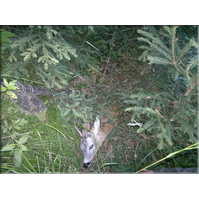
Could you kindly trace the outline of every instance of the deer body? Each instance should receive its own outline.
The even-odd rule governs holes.
[[[86,168],[90,166],[91,164],[92,159],[93,159],[102,143],[106,137],[111,131],[113,128],[114,127],[110,124],[105,124],[105,125],[100,127],[100,121],[97,117],[90,131],[83,130],[82,133],[76,128],[80,134],[81,136],[81,142],[80,147],[84,154],[84,162],[83,164]],[[84,127],[88,129],[90,129],[90,127],[89,123],[84,123]],[[107,122],[107,119],[104,119],[103,122]]]

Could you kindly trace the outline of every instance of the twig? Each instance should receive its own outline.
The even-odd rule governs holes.
[[[193,90],[196,85],[198,81],[198,77],[193,83],[187,90],[184,95],[184,96],[188,96],[191,91]]]
[[[106,65],[103,75],[105,75],[108,68],[108,67],[110,60],[110,56],[109,56],[106,62]]]
[[[28,134],[33,133],[34,132],[26,132],[28,133],[16,134],[15,133],[16,136]],[[12,136],[7,136],[5,137],[1,137],[1,139],[3,139],[11,137]]]

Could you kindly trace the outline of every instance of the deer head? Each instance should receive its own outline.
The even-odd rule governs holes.
[[[89,131],[88,131],[84,129],[81,133],[77,127],[75,127],[76,129],[79,133],[81,137],[81,142],[80,147],[83,152],[84,156],[84,162],[83,164],[86,168],[90,166],[93,158],[97,152],[99,148],[99,144],[97,138],[98,133],[100,128],[100,121],[98,117],[97,117],[90,131],[90,125],[89,123],[84,123],[83,126],[87,129],[89,130]]]

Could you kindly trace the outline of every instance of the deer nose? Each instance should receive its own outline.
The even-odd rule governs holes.
[[[88,168],[91,164],[91,162],[88,162],[83,164],[85,168]]]

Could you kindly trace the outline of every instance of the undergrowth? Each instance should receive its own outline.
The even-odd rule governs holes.
[[[1,173],[83,173],[96,173],[97,169],[99,173],[104,172],[108,172],[106,168],[99,169],[103,162],[99,154],[92,168],[85,170],[82,165],[83,159],[83,155],[80,149],[80,137],[74,128],[74,123],[70,119],[66,122],[62,117],[59,110],[55,104],[57,104],[57,98],[41,97],[42,100],[47,103],[47,111],[44,118],[41,119],[39,116],[24,113],[16,108],[14,104],[7,97],[3,97],[1,101],[2,113],[1,111],[2,121],[7,122],[8,126],[12,126],[14,121],[20,118],[26,121],[27,123],[19,128],[16,133],[16,140],[21,136],[25,135],[29,135],[29,139],[25,145],[29,151],[23,151],[23,155],[21,165],[19,166],[16,165],[14,159],[14,153],[15,149],[8,151],[1,152],[1,160],[2,165],[1,169]],[[12,136],[12,132],[6,132],[2,134],[2,146],[9,145],[7,144],[13,143]],[[4,129],[4,126],[1,127]]]
[[[137,132],[140,126],[129,126],[127,125],[131,121],[132,113],[123,111],[128,108],[130,104],[124,103],[125,97],[132,93],[136,93],[138,88],[151,92],[158,90],[158,86],[152,86],[149,90],[150,82],[148,79],[150,72],[148,71],[141,75],[142,71],[146,66],[138,62],[136,63],[128,61],[128,65],[119,68],[115,63],[109,64],[109,72],[103,77],[103,81],[96,85],[96,93],[98,93],[102,103],[106,100],[106,103],[110,102],[117,114],[116,119],[117,125],[108,136],[106,142],[113,147],[112,152],[106,159],[107,162],[112,162],[117,163],[109,167],[109,172],[118,173],[133,173],[164,158],[175,151],[181,150],[189,145],[184,137],[182,136],[178,139],[173,141],[172,147],[168,146],[164,146],[164,149],[160,150],[157,148],[158,142],[155,133],[148,134],[145,131],[139,134]],[[194,149],[183,151],[182,152],[151,166],[150,169],[154,170],[159,169],[162,167],[171,168],[180,167],[184,168],[191,167],[197,167],[197,148]],[[146,117],[143,116],[135,120],[139,123],[146,120]]]
[[[48,109],[46,115],[46,119],[42,121],[37,116],[25,114],[17,109],[9,100],[5,98],[1,100],[2,114],[2,121],[7,121],[8,125],[12,125],[13,121],[19,118],[27,121],[27,124],[20,128],[17,133],[18,135],[16,137],[26,134],[30,135],[30,137],[26,144],[28,151],[23,152],[26,158],[23,157],[21,166],[17,168],[17,172],[24,173],[30,173],[34,172],[39,173],[75,173],[79,172],[80,165],[78,145],[79,145],[79,139],[77,139],[77,134],[72,127],[71,124],[64,123],[60,116],[59,112],[55,107],[53,102],[49,98]],[[6,151],[1,153],[2,163],[1,172],[14,172],[16,168],[13,162],[13,151]],[[3,146],[9,143],[13,143],[7,131],[2,136],[2,144]],[[63,134],[65,137],[64,139]],[[34,170],[32,168],[33,166]]]
[[[197,91],[196,87],[197,81],[197,42],[190,37],[195,37],[196,27],[154,27],[96,26],[94,30],[90,27],[29,27],[27,31],[38,31],[46,41],[45,30],[49,41],[62,41],[63,39],[57,31],[61,32],[66,40],[63,45],[69,42],[72,46],[75,54],[62,60],[62,54],[56,57],[61,62],[57,65],[55,64],[50,67],[49,63],[42,64],[37,62],[34,52],[26,52],[25,42],[23,47],[18,46],[28,57],[23,60],[20,53],[10,48],[10,44],[5,46],[6,57],[20,60],[22,71],[28,72],[29,77],[34,77],[28,85],[44,81],[47,85],[51,78],[51,89],[55,85],[60,84],[73,87],[77,92],[67,96],[41,97],[48,107],[45,115],[41,117],[25,114],[17,110],[7,98],[1,96],[1,117],[3,124],[2,129],[14,126],[2,134],[2,146],[8,145],[20,140],[20,136],[31,135],[24,145],[29,151],[24,150],[20,166],[14,161],[17,157],[15,152],[16,147],[9,151],[1,151],[2,162],[1,173],[135,173],[151,164],[150,169],[154,169],[180,167],[184,168],[197,167],[197,147],[190,150],[182,150],[196,141],[197,117]],[[114,127],[103,144],[92,162],[92,166],[87,169],[82,168],[83,154],[80,148],[80,137],[74,127],[75,123],[80,124],[87,119],[84,114],[88,112],[88,118],[90,122],[98,115],[103,118],[106,113],[109,117],[109,121]],[[16,61],[5,66],[7,72],[3,77],[15,78],[10,72],[14,72],[16,77],[21,79],[23,84],[27,84],[18,67],[16,71],[11,69],[16,67]],[[45,72],[45,79],[40,79],[38,69]],[[15,122],[23,118],[23,125],[14,127]],[[61,69],[70,70],[71,74],[62,73]],[[89,97],[85,99],[85,95],[79,95],[84,90]],[[113,119],[109,111],[113,111],[117,114]],[[52,75],[60,69],[58,77]],[[43,51],[38,51],[38,56],[43,56]],[[18,36],[23,42],[22,31]],[[131,126],[127,123],[136,123],[140,125]],[[76,81],[79,77],[85,80],[81,82]],[[11,136],[16,130],[14,140]],[[51,45],[47,54],[52,52]],[[54,70],[52,74],[48,73],[50,69]],[[55,29],[54,35],[49,33]],[[71,43],[68,36],[73,38]],[[34,70],[29,68],[34,65]],[[29,57],[31,63],[27,62]],[[186,30],[192,34],[187,34]],[[187,78],[187,82],[182,80]],[[14,42],[18,42],[17,38]]]

